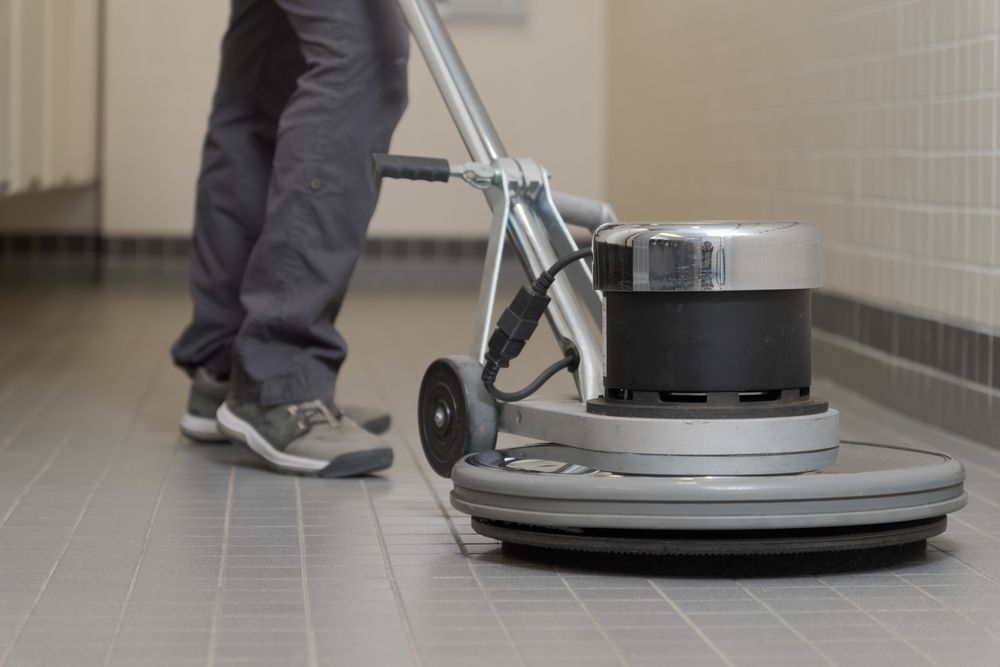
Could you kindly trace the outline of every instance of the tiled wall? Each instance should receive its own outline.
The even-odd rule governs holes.
[[[1000,215],[998,209],[1000,82],[1000,0],[621,0],[612,11],[611,194],[624,219],[768,218],[809,220],[818,225],[825,240],[825,284],[830,293],[895,317],[894,336],[910,336],[897,326],[919,318],[979,334],[1000,334]],[[988,402],[999,395],[983,383]],[[992,368],[992,355],[976,363]]]
[[[625,217],[755,217],[807,219],[819,224],[826,242],[826,284],[832,290],[987,327],[1000,327],[1000,271],[1000,217],[997,210],[998,38],[1000,3],[996,0],[861,1],[857,0],[674,0],[628,0],[618,6],[616,25],[621,33],[647,21],[640,45],[615,43],[614,85],[618,120],[633,118],[646,123],[615,122],[612,143],[616,156],[612,189],[615,203]]]

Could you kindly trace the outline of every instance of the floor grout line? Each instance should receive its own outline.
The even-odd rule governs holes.
[[[4,526],[23,500],[42,476],[47,472],[73,439],[76,434],[76,430],[84,415],[84,410],[79,409],[67,428],[67,432],[53,452],[40,469],[24,487],[8,510],[0,519],[0,527]],[[60,378],[46,394],[44,399],[37,404],[20,423],[16,429],[0,447],[0,456],[12,444],[19,434],[31,424],[38,415],[42,413],[55,396],[68,384],[69,373],[64,373]],[[115,376],[115,371],[107,371],[104,376],[105,381]]]
[[[301,484],[301,479],[296,477],[294,481],[295,487],[298,541],[300,556],[303,602],[304,602],[309,659],[309,664],[314,667],[318,666],[318,650],[316,642],[316,633],[308,574],[308,569],[302,499]]]
[[[414,465],[418,475],[421,479],[425,488],[449,530],[458,548],[465,559],[468,570],[487,603],[506,639],[517,656],[520,664],[526,666],[526,660],[514,641],[509,628],[502,618],[494,603],[470,560],[470,553],[451,517],[435,490],[426,470],[417,459],[416,455],[407,438],[400,437],[403,446]],[[376,390],[385,401],[380,387],[376,385]]]
[[[405,634],[413,656],[418,665],[423,665],[423,659],[418,650],[409,617],[408,611],[406,607],[394,573],[389,552],[374,503],[365,480],[360,478],[359,483],[363,492],[372,521],[376,530],[384,570],[397,605],[397,611],[403,624]]]
[[[996,638],[998,638],[991,629],[975,621],[966,611],[958,609],[950,605],[945,600],[941,600],[935,597],[929,592],[925,590],[920,586],[908,581],[896,572],[892,573],[902,581],[915,590],[938,603],[943,605],[963,618],[968,621],[973,625],[980,627],[988,634]],[[991,580],[994,584],[997,582]]]
[[[836,662],[812,641],[807,638],[796,628],[792,625],[766,601],[762,599],[745,585],[741,580],[735,580],[737,586],[764,608],[786,628],[790,631],[801,641],[812,650],[829,665],[836,665]]]
[[[116,625],[103,662],[105,666],[109,665],[120,634],[131,598],[152,537],[153,527],[161,505],[172,465],[180,449],[180,441],[178,441],[174,448],[160,484],[154,505],[151,512],[139,556],[131,574],[129,586],[121,606]]]
[[[57,395],[59,391],[68,381],[68,374],[65,374],[45,392],[43,399],[37,402],[32,410],[29,411],[18,423],[14,430],[4,438],[0,445],[0,455],[3,455],[6,451],[14,442],[35,419],[39,415],[46,409],[53,397]]]
[[[873,430],[885,434],[893,434],[896,433],[887,427],[869,418],[854,414],[851,418],[866,425]],[[966,493],[970,498],[974,498],[978,501],[994,507],[1000,508],[1000,502],[994,501],[983,496],[973,489],[966,488]],[[1000,474],[989,469],[988,467],[973,461],[962,460],[961,462],[964,466],[979,469],[991,476],[1000,479]],[[953,516],[950,520],[957,521],[973,527],[958,516]]]
[[[68,382],[69,372],[63,372],[58,379],[44,394],[44,398],[36,403],[34,407],[18,424],[14,431],[6,436],[0,446],[0,455],[14,442],[21,432],[45,409],[52,398]],[[48,347],[41,360],[36,360],[34,365],[18,375],[14,381],[0,392],[0,405],[15,392],[16,388],[28,377],[37,371],[38,366],[48,363],[70,348],[74,339],[72,335],[65,335],[59,343]],[[72,331],[79,326],[87,314],[87,310],[80,310],[71,322],[67,323],[66,331]],[[26,343],[23,347],[29,347]]]
[[[682,619],[705,643],[725,664],[731,667],[735,667],[735,664],[729,656],[717,646],[699,626],[691,619],[689,615],[682,610],[656,582],[651,579],[646,579],[657,592],[674,610]]]
[[[560,581],[573,598],[580,606],[589,620],[597,631],[615,654],[618,661],[623,667],[628,667],[628,662],[619,645],[612,639],[594,616],[576,591],[565,578],[563,574],[557,568],[553,568]]]
[[[918,428],[935,434],[939,434],[947,440],[947,444],[976,450],[995,459],[1000,463],[1000,450],[989,445],[955,433],[933,424],[922,422],[914,417],[898,411],[884,404],[875,402],[879,410],[890,414],[896,423],[916,426]],[[873,426],[877,426],[879,430],[897,435],[905,435],[899,430],[873,421],[870,417],[866,417],[862,412],[869,407],[868,403],[863,402],[859,394],[850,388],[833,382],[827,381],[843,394],[838,404],[852,406],[852,410],[847,414],[850,419],[865,422]],[[920,443],[929,446],[933,445],[927,441]]]
[[[10,507],[0,519],[0,529],[6,524],[23,500],[31,491],[35,483],[37,483],[51,467],[58,457],[72,440],[73,436],[73,427],[62,439],[60,443],[56,448],[37,473],[27,482],[14,500]],[[74,421],[74,426],[79,422],[79,418]]]
[[[209,640],[209,650],[206,663],[209,667],[213,667],[216,659],[218,627],[225,595],[225,577],[227,566],[228,551],[230,538],[233,502],[235,490],[236,467],[231,464],[228,479],[226,502],[224,512],[223,539],[220,556],[219,572],[216,587],[216,592],[211,621]]]
[[[71,529],[67,540],[49,571],[25,617],[18,627],[11,642],[0,657],[0,665],[5,665],[10,654],[14,649],[34,611],[37,607],[62,559],[68,550],[76,531],[79,527],[93,499],[109,473],[115,457],[125,443],[136,424],[138,415],[138,409],[132,416],[128,426],[108,457],[103,470],[97,481],[93,485]],[[154,370],[153,375],[147,382],[138,404],[140,406],[144,405],[149,396],[157,375]]]
[[[526,667],[527,662],[520,648],[514,640],[509,627],[502,617],[489,593],[471,562],[467,551],[465,557],[472,577],[479,589],[492,613],[496,619],[506,640],[511,647],[518,659],[519,664]]]
[[[877,625],[907,646],[912,649],[932,664],[937,662],[924,651],[912,643],[910,640],[890,626],[877,618],[870,612],[842,593],[835,586],[829,586],[830,590],[840,598],[865,615]]]
[[[188,315],[187,298],[129,289],[124,298],[105,293],[79,307],[90,314],[79,342],[22,382],[0,410],[10,429],[60,380],[62,384],[32,420],[0,459],[0,549],[0,651],[9,663],[111,664],[158,659],[178,663],[266,662],[302,665],[359,664],[385,655],[384,664],[509,666],[551,664],[684,664],[683,654],[699,664],[870,664],[976,662],[1000,653],[1000,566],[996,455],[950,439],[838,387],[826,390],[844,409],[845,426],[860,440],[906,442],[968,456],[970,510],[951,516],[953,530],[929,544],[927,558],[844,576],[770,581],[696,578],[679,582],[577,569],[571,561],[555,566],[522,564],[469,528],[468,518],[450,507],[447,480],[438,479],[425,463],[415,428],[414,392],[424,363],[464,337],[454,328],[476,296],[427,300],[374,295],[348,302],[346,337],[357,341],[339,391],[351,401],[383,402],[400,421],[386,438],[397,450],[398,465],[382,478],[338,482],[282,476],[244,466],[250,455],[234,447],[178,447],[171,412],[182,410],[182,378],[148,356],[167,346],[167,332]],[[51,298],[36,333],[10,331],[5,350],[24,336],[38,336],[26,353],[40,359],[57,341],[59,311],[73,304]],[[101,377],[120,359],[143,362],[114,382],[113,401],[88,398],[104,389]],[[0,373],[9,383],[26,362],[8,359],[0,349]],[[63,427],[71,422],[81,436],[65,444]],[[76,425],[76,409],[95,415]],[[422,312],[442,307],[437,317],[420,319]],[[136,322],[147,322],[139,336],[131,335]],[[539,344],[526,357],[548,355]],[[143,388],[152,369],[154,385]]]
[[[896,435],[898,432],[873,420],[873,419],[856,414],[851,414],[850,420],[862,423],[874,430],[889,435]],[[977,469],[990,476],[1000,479],[1000,473],[981,463],[963,458],[962,461],[963,465]],[[923,442],[919,442],[919,446],[932,446],[931,443]],[[958,454],[953,455],[949,453],[948,455],[958,459]]]
[[[877,432],[894,436],[897,432],[882,424],[872,419],[852,412],[851,419],[860,423]],[[984,629],[990,635],[1000,639],[1000,637],[988,628],[977,623],[965,613],[932,596],[910,582],[905,583],[936,602],[943,604],[951,610]],[[962,519],[960,515],[949,517],[949,521],[955,521],[995,541],[1000,541],[1000,539],[984,531]],[[981,572],[972,565],[964,561],[957,555],[942,551],[948,556],[977,574],[986,578],[996,584],[996,580],[986,574]],[[966,491],[969,496],[994,507],[1000,507],[1000,504],[983,497],[967,487]],[[1000,477],[987,467],[975,462],[967,461],[962,461],[963,465],[979,468],[992,476]],[[894,572],[895,576],[906,582],[898,573]]]

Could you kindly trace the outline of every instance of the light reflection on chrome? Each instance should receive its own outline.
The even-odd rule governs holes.
[[[817,288],[821,286],[820,235],[810,224],[792,221],[705,221],[696,223],[615,223],[603,225],[594,235],[593,277],[596,290],[615,292],[734,291]]]
[[[511,469],[532,472],[559,474],[586,475],[596,473],[601,471],[589,467],[580,465],[539,459],[526,459],[506,458],[501,466]]]
[[[511,452],[492,451],[484,452],[469,457],[468,462],[473,465],[481,467],[498,468],[524,473],[583,476],[587,475],[603,477],[618,477],[619,475],[583,465],[559,461],[534,458],[523,458]]]

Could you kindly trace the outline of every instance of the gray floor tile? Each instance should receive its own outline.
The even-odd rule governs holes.
[[[822,665],[1000,665],[1000,452],[923,426],[842,388],[819,381],[815,389],[842,410],[845,431],[854,437],[943,449],[969,462],[970,505],[924,557],[891,569],[830,575],[746,580],[607,574],[510,560],[447,504],[448,482],[429,474],[416,439],[414,397],[427,360],[465,349],[465,329],[453,323],[471,320],[474,296],[421,294],[414,298],[379,292],[358,292],[346,306],[340,322],[353,347],[340,384],[353,401],[391,409],[396,423],[387,438],[397,448],[396,466],[380,479],[304,480],[271,474],[241,448],[192,445],[175,434],[187,387],[164,353],[189,313],[184,291],[165,287],[60,287],[3,289],[0,300],[0,388],[0,663],[7,665],[424,665],[498,666]],[[524,368],[510,369],[512,384],[532,366],[557,353],[551,341],[529,345]],[[569,378],[559,377],[552,388],[568,390]]]

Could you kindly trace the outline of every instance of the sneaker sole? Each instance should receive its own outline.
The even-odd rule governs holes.
[[[247,446],[253,452],[262,458],[273,468],[281,472],[322,477],[348,477],[362,475],[389,468],[393,461],[393,451],[388,448],[380,448],[348,453],[337,457],[330,462],[287,454],[270,445],[251,424],[241,419],[230,410],[224,403],[217,412],[217,422],[221,430],[232,439]]]
[[[228,440],[228,436],[219,429],[216,419],[201,417],[186,413],[181,417],[179,428],[182,434],[193,441],[204,443],[220,442],[224,442]]]

